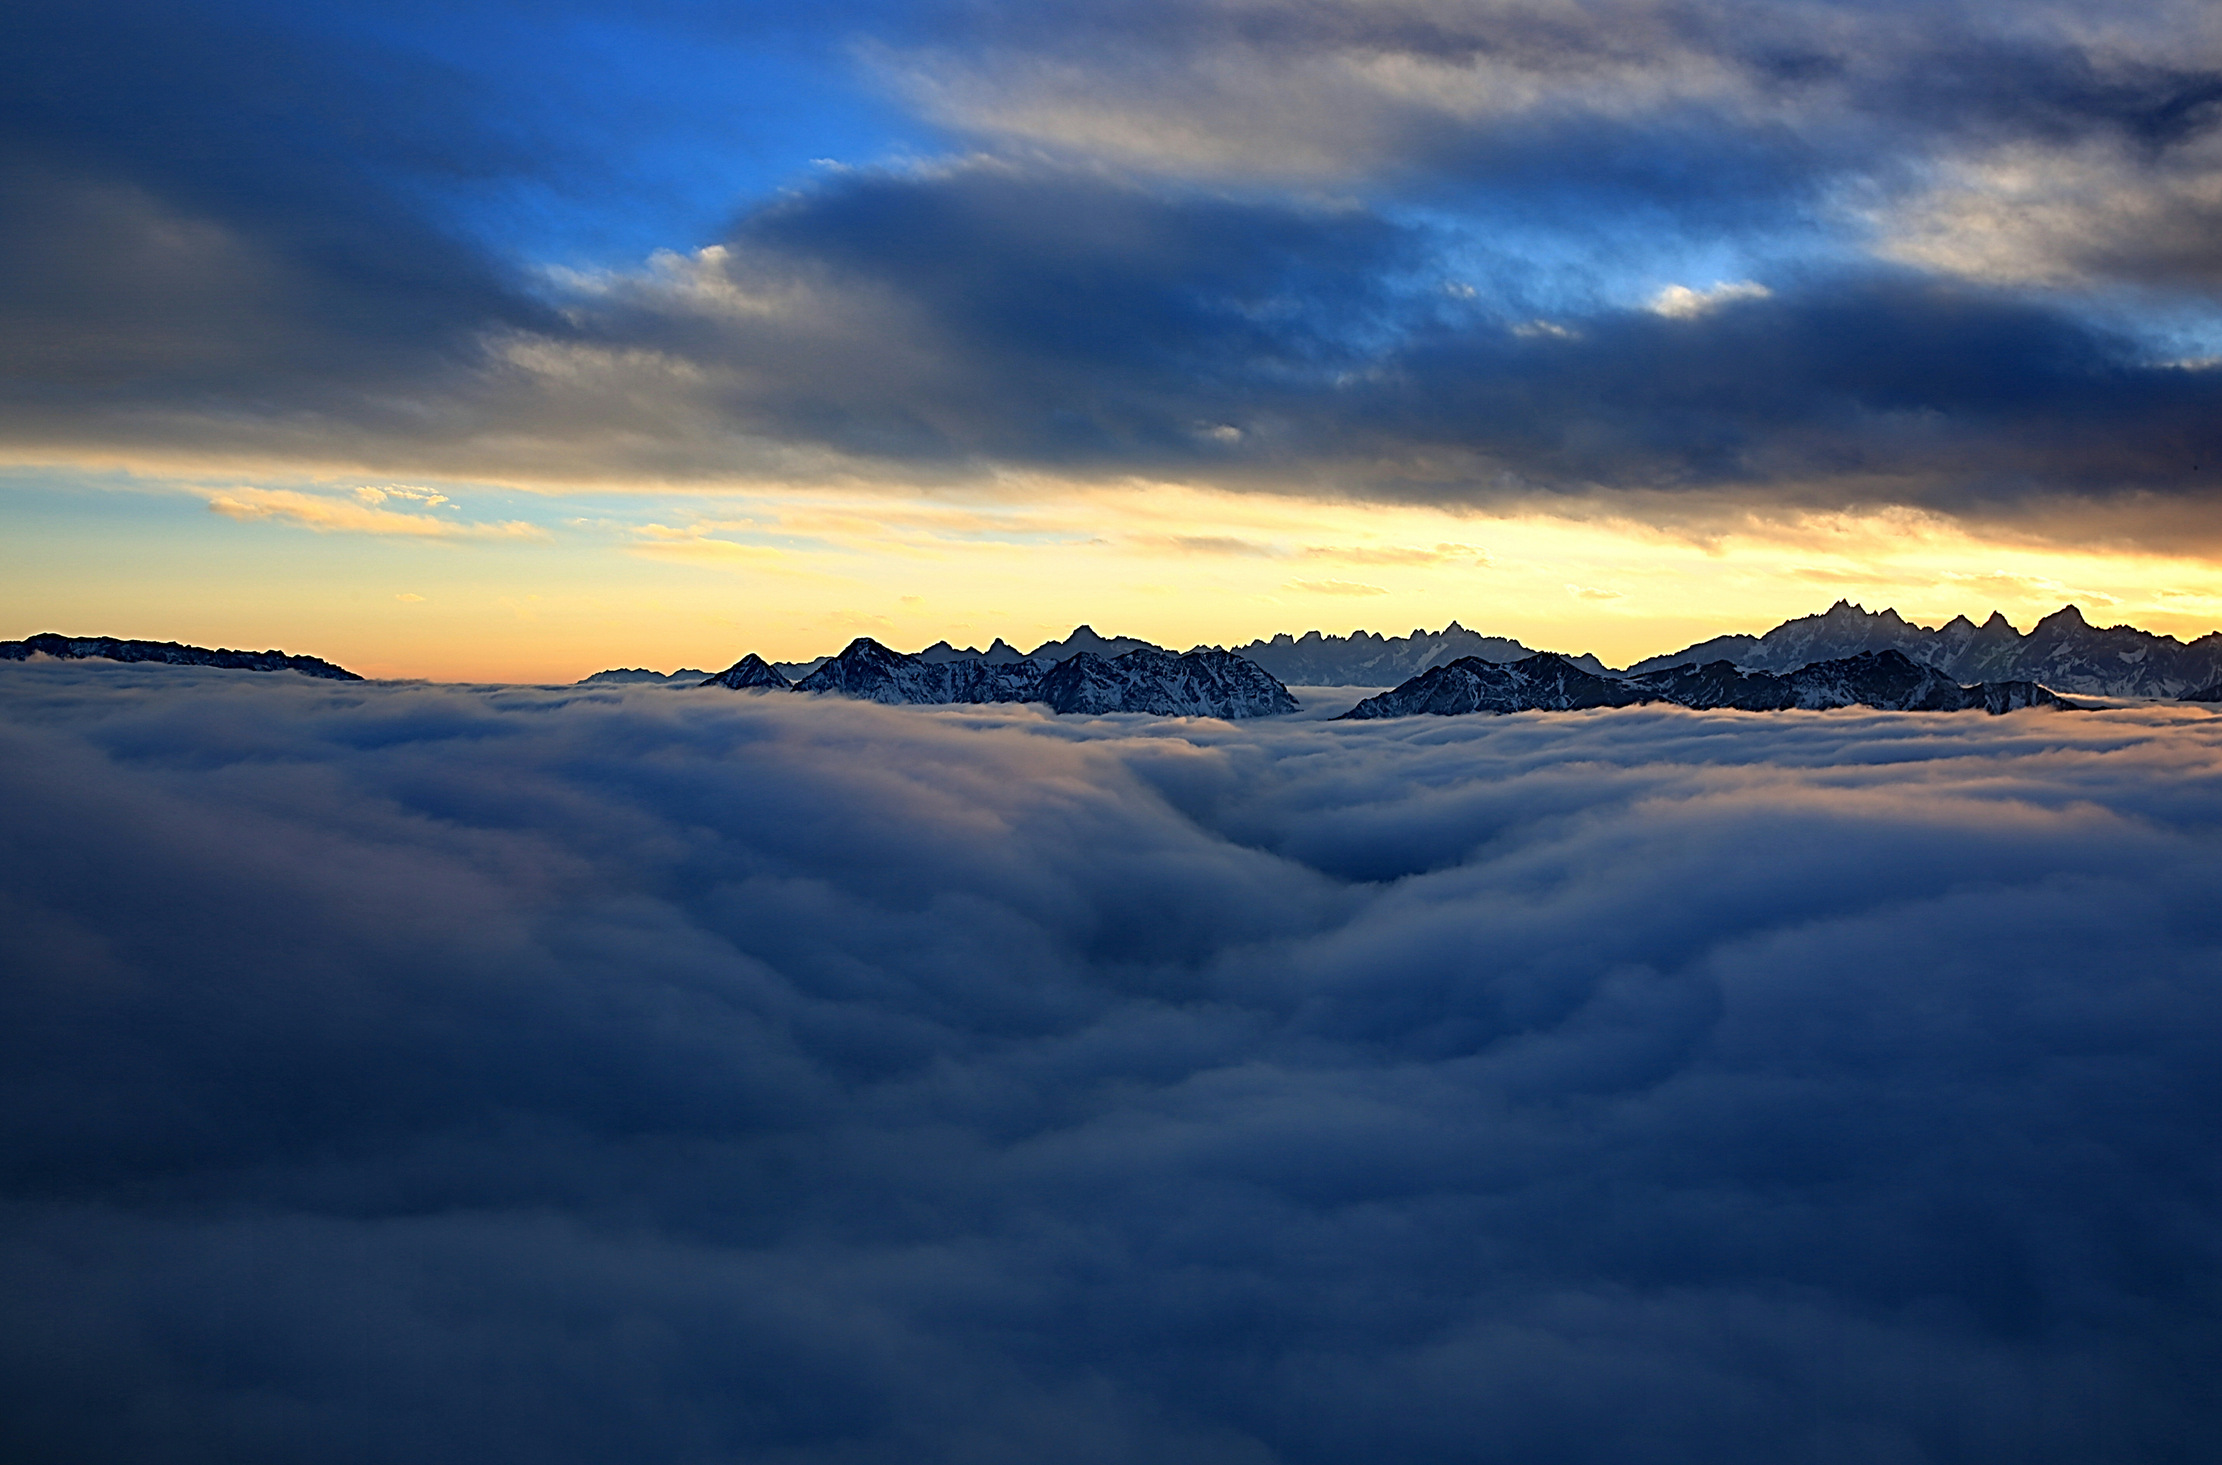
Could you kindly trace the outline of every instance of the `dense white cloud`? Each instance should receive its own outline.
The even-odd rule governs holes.
[[[2197,708],[2019,715],[1601,713],[1339,724],[1057,719],[1022,708],[923,710],[756,694],[331,685],[257,674],[31,663],[0,677],[0,1097],[3,1411],[21,1451],[80,1459],[1015,1461],[2178,1459],[2219,1424],[2203,1374],[2222,1316],[2213,1072],[2222,1054],[2222,718]]]

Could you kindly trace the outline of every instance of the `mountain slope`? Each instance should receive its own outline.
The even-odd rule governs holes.
[[[2035,682],[2005,681],[1966,686],[1892,648],[1813,663],[1783,675],[1742,669],[1725,659],[1620,678],[1599,677],[1546,652],[1505,666],[1470,657],[1430,670],[1396,688],[1361,702],[1343,717],[1364,720],[1420,714],[1443,715],[1615,707],[1658,701],[1686,707],[1766,711],[1864,706],[1882,710],[2003,712],[2029,706],[2072,707]]]
[[[749,653],[723,672],[701,679],[696,686],[719,686],[734,690],[754,689],[791,690],[794,684],[783,674],[754,653]]]
[[[1297,703],[1282,684],[1254,662],[1220,649],[1205,648],[1178,655],[1158,649],[1137,649],[1110,659],[1083,651],[1063,660],[1042,676],[1038,697],[1059,713],[1145,712],[1163,716],[1256,717],[1297,711]]]
[[[1625,706],[1660,698],[1612,678],[1597,676],[1552,653],[1538,653],[1513,663],[1500,663],[1469,656],[1428,669],[1399,686],[1358,703],[1339,720],[1365,720],[1421,714],[1442,715]]]

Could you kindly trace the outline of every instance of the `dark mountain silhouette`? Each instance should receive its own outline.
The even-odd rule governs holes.
[[[98,659],[129,663],[154,663],[262,671],[285,670],[323,679],[359,681],[365,678],[318,657],[287,654],[277,650],[257,652],[199,647],[176,642],[123,639],[108,637],[68,637],[53,633],[40,633],[23,640],[0,642],[0,660],[22,661],[41,656],[59,659]]]

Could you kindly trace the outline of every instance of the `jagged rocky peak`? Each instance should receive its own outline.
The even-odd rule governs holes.
[[[1010,663],[1025,659],[1025,655],[997,636],[985,652],[973,647],[956,648],[945,638],[915,654],[922,660],[931,663],[938,663],[962,660],[979,660],[995,663]]]
[[[1112,658],[1136,650],[1165,650],[1145,640],[1121,636],[1104,637],[1087,624],[1080,624],[1065,639],[1046,641],[1027,654],[1029,658],[1045,666],[1050,666],[1081,652]]]
[[[1956,658],[1985,654],[2001,645],[2018,643],[2021,634],[1996,610],[1980,626],[1964,615],[1956,615],[1937,630],[1927,653],[1920,658],[1937,665],[1944,665]]]
[[[1418,628],[1405,637],[1390,637],[1360,629],[1343,636],[1310,631],[1295,639],[1284,634],[1231,648],[1234,653],[1252,660],[1284,683],[1301,685],[1382,686],[1394,684],[1422,671],[1469,655],[1499,662],[1513,662],[1534,653],[1514,639],[1479,635],[1454,620],[1437,633]]]
[[[0,661],[26,661],[41,657],[62,660],[98,659],[125,663],[150,663],[259,671],[285,670],[320,679],[358,681],[365,678],[320,658],[271,650],[253,652],[221,648],[206,648],[183,643],[107,637],[70,637],[55,633],[40,633],[19,641],[0,641]]]
[[[734,690],[792,690],[793,684],[786,675],[754,653],[748,653],[724,671],[698,682],[698,686],[717,686]]]

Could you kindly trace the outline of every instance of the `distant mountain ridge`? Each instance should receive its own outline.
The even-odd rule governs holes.
[[[657,684],[680,685],[696,685],[711,674],[706,670],[694,668],[682,668],[664,674],[647,668],[617,668],[594,673],[580,680],[578,685],[652,685]]]
[[[1984,711],[1995,714],[2027,707],[2073,707],[2043,687],[2029,681],[2004,681],[1966,686],[1894,648],[1812,663],[1785,674],[1743,670],[1725,660],[1617,677],[1598,676],[1548,652],[1505,665],[1471,657],[1430,669],[1389,691],[1362,701],[1342,716],[1351,721],[1405,716],[1576,710],[1664,703],[1696,709],[1771,711],[1862,706],[1891,711]]]
[[[1631,677],[1680,665],[1726,660],[1747,671],[1786,672],[1811,663],[1880,650],[1896,650],[1963,683],[2026,679],[2060,691],[2112,696],[2175,697],[2222,682],[2222,632],[2209,633],[2189,643],[2129,626],[2093,627],[2074,604],[2041,619],[2028,633],[2021,633],[1997,611],[1979,626],[1962,615],[1933,630],[1907,621],[1890,608],[1875,613],[1841,599],[1825,613],[1784,622],[1761,636],[1731,635],[1712,638],[1678,652],[1637,661],[1627,672]]]
[[[1439,633],[1417,628],[1405,637],[1389,637],[1359,629],[1344,637],[1309,630],[1299,637],[1284,633],[1228,649],[1260,665],[1287,684],[1320,686],[1390,686],[1437,666],[1470,656],[1494,663],[1514,663],[1537,653],[1512,638],[1482,635],[1453,620]],[[1585,653],[1563,659],[1599,676],[1608,670],[1596,657]]]
[[[63,660],[96,659],[128,663],[153,663],[261,671],[285,670],[316,678],[360,682],[364,677],[317,657],[288,654],[277,650],[255,652],[195,646],[183,643],[104,637],[69,637],[54,633],[40,633],[22,640],[0,642],[0,660],[24,661],[40,656]]]

